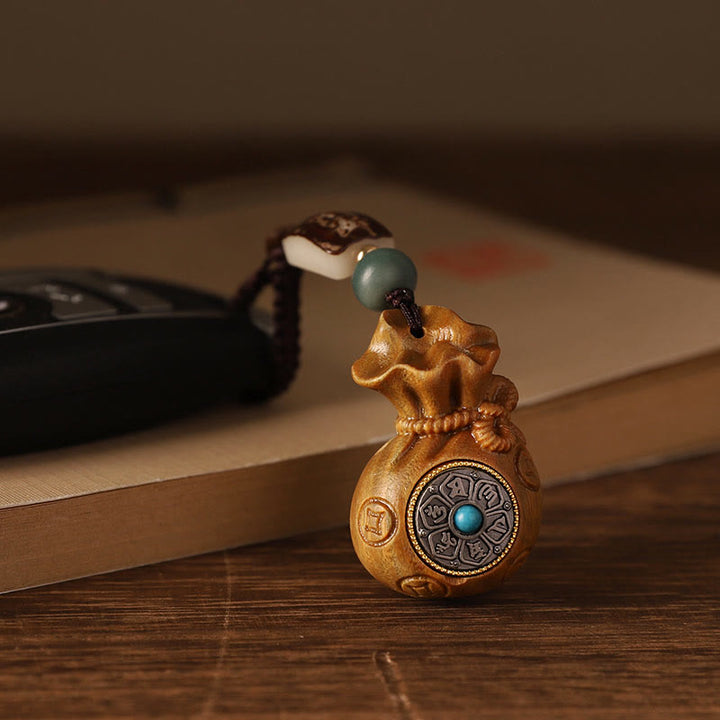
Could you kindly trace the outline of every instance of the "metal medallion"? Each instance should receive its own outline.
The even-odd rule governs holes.
[[[472,460],[456,460],[441,464],[424,475],[416,485],[408,503],[406,519],[409,536],[415,551],[426,564],[440,573],[457,576],[472,576],[484,573],[497,565],[509,551],[516,537],[518,528],[518,508],[515,496],[507,481],[493,468]]]

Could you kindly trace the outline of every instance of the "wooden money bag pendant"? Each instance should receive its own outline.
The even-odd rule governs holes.
[[[421,306],[423,335],[417,338],[409,330],[405,315],[398,309],[384,310],[367,351],[353,364],[352,373],[356,384],[382,392],[397,408],[396,433],[368,462],[355,488],[350,515],[351,536],[358,557],[372,575],[392,589],[414,597],[439,598],[478,594],[495,588],[520,567],[529,554],[539,531],[541,508],[540,480],[520,430],[509,419],[519,397],[512,381],[493,372],[500,350],[493,329],[465,322],[451,310],[437,306]]]
[[[368,350],[352,365],[354,382],[383,393],[397,408],[396,433],[369,461],[359,480],[352,501],[350,525],[354,549],[369,572],[391,588],[414,597],[440,598],[475,594],[492,589],[517,570],[529,554],[539,531],[541,504],[540,481],[520,430],[509,420],[518,398],[513,382],[493,372],[500,351],[495,334],[490,328],[465,322],[448,308],[415,305],[417,272],[412,259],[394,247],[394,239],[386,227],[373,218],[358,212],[325,212],[307,218],[297,227],[281,231],[269,241],[266,264],[238,290],[236,301],[242,308],[251,304],[264,284],[271,283],[277,292],[274,305],[277,393],[289,385],[298,361],[298,292],[300,272],[307,270],[335,279],[351,277],[356,298],[367,308],[382,313]]]

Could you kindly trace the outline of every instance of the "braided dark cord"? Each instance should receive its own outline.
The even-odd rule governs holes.
[[[269,284],[274,292],[272,319],[273,326],[272,341],[274,371],[271,394],[276,395],[287,389],[296,375],[300,361],[300,286],[302,271],[288,264],[282,248],[281,241],[288,231],[284,229],[267,240],[267,256],[261,267],[242,284],[230,302],[233,308],[240,311],[248,311],[260,293]]]
[[[282,238],[288,234],[289,229],[283,229],[267,240],[267,256],[261,267],[240,286],[230,302],[233,309],[247,313],[264,287],[271,286],[274,292],[272,319],[273,326],[272,343],[274,372],[270,395],[278,395],[288,388],[296,375],[300,362],[300,286],[302,270],[288,264],[281,244]],[[419,338],[424,335],[420,308],[415,304],[413,291],[408,288],[397,288],[387,293],[385,299],[390,306],[401,310],[413,336]]]
[[[413,291],[408,288],[396,288],[386,294],[385,298],[387,303],[393,307],[401,310],[409,326],[410,332],[414,337],[419,338],[423,337],[424,333],[420,308],[415,304]]]

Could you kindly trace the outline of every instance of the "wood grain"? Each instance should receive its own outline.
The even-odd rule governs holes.
[[[532,557],[500,591],[469,600],[429,603],[395,595],[367,575],[354,556],[346,529],[37,589],[0,597],[0,718],[333,718],[387,720],[622,718],[684,719],[717,717],[720,712],[720,477],[720,454],[550,489],[545,496],[544,525]],[[569,145],[558,143],[464,143],[437,140],[431,143],[320,143],[291,150],[286,147],[199,153],[194,160],[159,158],[146,148],[104,157],[96,149],[51,153],[30,148],[17,146],[14,170],[0,189],[0,203],[94,188],[120,189],[145,182],[165,185],[173,180],[321,158],[340,149],[352,149],[386,175],[409,180],[598,240],[710,268],[720,268],[719,146],[678,142]]]
[[[427,602],[402,597],[376,583],[355,560],[346,530],[339,530],[0,597],[0,716],[10,718],[280,717],[287,718],[527,718],[704,718],[720,710],[719,544],[720,488],[716,478],[720,454],[706,457],[555,488],[546,493],[544,529],[532,557],[514,579],[497,592],[468,600]]]

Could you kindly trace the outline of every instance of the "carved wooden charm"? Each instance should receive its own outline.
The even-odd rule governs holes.
[[[360,385],[377,390],[389,398],[397,410],[396,435],[375,454],[364,469],[354,493],[350,519],[351,534],[357,554],[370,573],[389,587],[410,596],[428,598],[463,596],[492,590],[522,565],[535,541],[539,530],[541,507],[540,480],[520,430],[511,422],[510,415],[518,400],[516,388],[508,378],[492,373],[500,352],[495,333],[485,326],[466,323],[450,309],[434,306],[421,307],[424,336],[417,338],[410,334],[404,315],[396,309],[383,312],[368,350],[353,364],[353,379]]]

